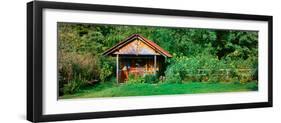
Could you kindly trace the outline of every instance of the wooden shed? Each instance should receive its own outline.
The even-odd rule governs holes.
[[[133,34],[123,41],[120,42],[114,46],[110,48],[103,53],[103,55],[106,55],[116,57],[116,77],[117,83],[120,82],[125,82],[128,78],[130,73],[131,74],[138,76],[144,76],[150,74],[154,74],[154,75],[163,68],[164,59],[172,57],[172,55],[158,45],[152,41],[149,40],[138,34]]]

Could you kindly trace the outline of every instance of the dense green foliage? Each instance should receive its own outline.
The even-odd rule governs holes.
[[[157,75],[151,75],[139,76],[135,76],[132,74],[130,74],[128,80],[125,82],[128,84],[144,83],[151,83],[149,84],[158,83],[159,81],[157,77]]]
[[[67,94],[71,94],[77,92],[81,88],[87,87],[88,84],[99,83],[105,83],[112,80],[115,75],[115,60],[111,57],[101,56],[104,51],[133,34],[139,34],[153,41],[174,56],[170,59],[166,59],[166,70],[158,76],[148,76],[129,79],[128,83],[156,83],[161,80],[157,77],[162,77],[161,82],[170,83],[201,82],[247,82],[256,81],[258,77],[258,33],[253,31],[216,30],[208,29],[176,28],[158,27],[136,26],[109,25],[83,24],[58,23],[58,49],[59,81],[60,95]]]
[[[233,82],[237,81],[242,82],[247,82],[255,80],[257,72],[255,71],[257,70],[256,66],[251,58],[246,59],[234,60],[221,59],[221,60],[209,54],[201,54],[203,55],[193,56],[191,57],[181,56],[171,59],[171,63],[168,67],[165,73],[166,77],[167,77],[166,82],[178,83],[191,81],[217,82]]]

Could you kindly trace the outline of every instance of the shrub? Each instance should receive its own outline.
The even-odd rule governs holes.
[[[102,61],[101,69],[99,75],[100,80],[103,82],[108,79],[110,78],[110,77],[113,73],[113,65],[114,67],[113,63],[108,60],[104,59]]]
[[[241,73],[237,75],[239,76],[238,77],[241,83],[250,82],[252,79],[251,73]]]
[[[158,82],[157,75],[145,75],[144,78],[144,83],[157,83]]]
[[[252,73],[252,77],[254,80],[258,80],[258,60],[256,59],[255,61],[257,62],[254,62],[252,66],[253,70]]]
[[[75,92],[78,88],[85,85],[87,81],[89,81],[99,79],[99,65],[98,67],[99,62],[100,61],[96,60],[94,56],[90,54],[67,53],[66,53],[62,51],[59,54],[59,61],[58,65],[59,73],[59,90],[60,95],[62,95],[66,93],[71,93]]]
[[[77,79],[75,76],[75,78],[71,80],[66,84],[63,86],[63,90],[62,90],[64,94],[73,94],[78,91],[81,86],[86,82],[84,81],[79,77]]]
[[[182,80],[179,73],[178,73],[171,75],[169,74],[166,79],[165,82],[168,83],[182,83]]]
[[[183,81],[200,81],[201,77],[202,76],[198,76],[198,70],[205,66],[202,65],[202,60],[197,60],[200,58],[192,57],[191,58],[184,56],[179,56],[181,57],[176,57],[171,60],[171,64],[167,67],[167,70],[165,71],[166,81],[164,82],[180,83]]]
[[[128,80],[125,82],[128,84],[140,83],[144,83],[144,77],[140,76],[136,76],[132,74],[129,74]]]
[[[223,59],[219,59],[213,56],[207,54],[203,55],[204,54],[196,56],[191,57],[181,56],[177,56],[173,58],[170,60],[170,64],[165,72],[166,80],[165,82],[181,83],[182,82],[233,82],[238,80],[241,82],[249,82],[256,79],[257,70],[252,68],[251,69],[251,64],[252,60],[250,59],[245,60],[241,59],[237,59],[234,63],[232,60]]]
[[[138,83],[152,83],[150,84],[154,83],[157,83],[158,82],[157,75],[148,75],[140,76],[136,76],[132,74],[129,74],[128,80],[125,82],[129,84]]]

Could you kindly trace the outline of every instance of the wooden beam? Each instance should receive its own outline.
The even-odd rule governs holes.
[[[158,56],[154,55],[154,75],[156,75],[156,69],[157,57]]]
[[[119,77],[119,54],[117,54],[116,57],[116,81],[118,85]]]

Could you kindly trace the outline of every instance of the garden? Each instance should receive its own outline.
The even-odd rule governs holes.
[[[220,92],[233,92],[258,91],[258,32],[253,31],[204,29],[186,28],[159,27],[139,26],[117,25],[87,24],[63,23],[61,21],[58,25],[58,71],[59,99],[82,98],[109,97],[134,96],[162,95],[179,94],[213,93]],[[153,41],[167,51],[174,57],[165,59],[164,65],[164,69],[152,75],[139,76],[129,75],[129,79],[123,83],[116,83],[116,61],[114,57],[103,56],[103,52],[125,39],[132,34],[139,34]]]

